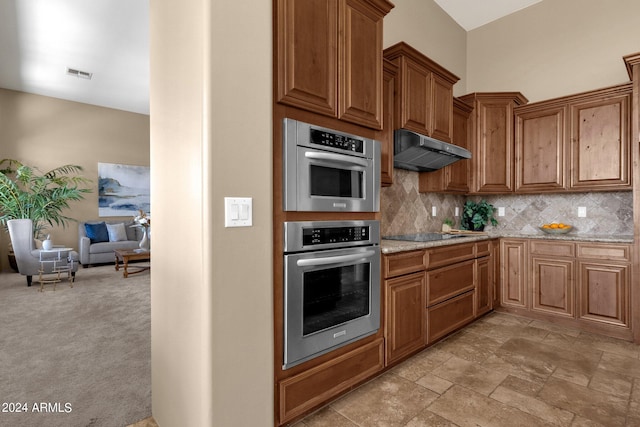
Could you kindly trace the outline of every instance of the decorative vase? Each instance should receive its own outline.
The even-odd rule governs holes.
[[[142,227],[143,236],[139,243],[139,247],[141,250],[148,251],[150,248],[150,243],[148,235],[148,232],[146,227]]]
[[[52,249],[53,248],[53,244],[50,238],[50,235],[47,235],[47,238],[42,242],[42,246],[43,250],[48,251]]]

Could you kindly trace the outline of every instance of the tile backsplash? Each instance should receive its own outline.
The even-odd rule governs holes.
[[[574,226],[573,234],[604,235],[633,235],[633,207],[631,190],[618,192],[601,192],[554,194],[468,196],[475,201],[484,199],[496,207],[505,207],[505,217],[496,217],[499,223],[494,229],[527,234],[540,234],[538,227],[544,223],[555,222],[564,222]],[[394,182],[392,186],[383,188],[381,194],[381,236],[439,231],[445,218],[454,219],[456,229],[460,224],[460,217],[454,217],[455,207],[461,208],[468,197],[447,194],[418,192],[418,173],[394,168]],[[578,217],[578,207],[586,207],[586,218]],[[433,206],[436,210],[436,216],[432,216]],[[488,225],[487,230],[493,228]]]

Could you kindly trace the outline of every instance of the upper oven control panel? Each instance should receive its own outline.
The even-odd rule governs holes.
[[[364,151],[364,140],[357,138],[333,132],[326,130],[322,130],[311,127],[310,129],[310,142],[313,144],[350,151],[362,154]]]
[[[379,221],[367,220],[359,220],[355,221],[322,221],[284,222],[284,252],[297,252],[310,250],[327,249],[346,247],[370,245],[378,245],[380,241]]]
[[[370,227],[366,225],[361,226],[333,227],[313,227],[303,228],[303,246],[309,246],[327,244],[349,242],[354,242],[369,241]]]

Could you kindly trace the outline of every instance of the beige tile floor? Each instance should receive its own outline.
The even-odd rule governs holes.
[[[605,426],[640,426],[640,347],[631,343],[501,313],[492,313],[441,342],[429,348],[297,423],[295,427],[421,427],[425,426],[468,427],[573,426],[580,427]]]

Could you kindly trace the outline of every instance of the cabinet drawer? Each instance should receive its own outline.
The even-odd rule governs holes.
[[[428,342],[431,343],[466,324],[474,318],[474,292],[473,290],[459,296],[427,309],[428,313]]]
[[[630,245],[624,244],[611,244],[605,243],[601,244],[595,243],[578,243],[578,256],[581,260],[583,258],[596,259],[609,260],[626,261],[630,261]]]
[[[475,258],[475,243],[470,243],[468,244],[463,244],[441,247],[429,249],[427,252],[427,269],[432,269],[462,261],[469,259]]]
[[[490,255],[491,251],[491,246],[492,244],[490,240],[476,243],[476,257],[481,257]]]
[[[421,251],[411,251],[388,255],[384,255],[383,259],[384,265],[384,277],[387,278],[399,276],[405,274],[421,271],[425,270],[425,251],[419,250]]]
[[[427,306],[431,306],[474,288],[474,272],[475,260],[471,260],[455,264],[437,269],[433,270],[427,272]]]
[[[333,397],[382,370],[384,362],[383,338],[381,338],[366,345],[323,364],[290,378],[285,379],[279,383],[280,402],[279,413],[280,423],[284,423],[323,403]]]
[[[536,255],[544,255],[568,257],[575,257],[575,244],[571,242],[549,241],[532,239],[530,243],[530,253]]]

